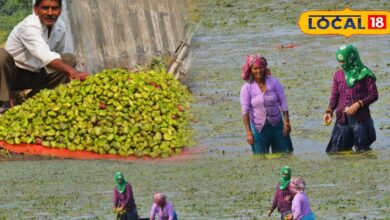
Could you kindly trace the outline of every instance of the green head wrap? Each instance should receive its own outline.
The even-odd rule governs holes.
[[[115,175],[115,179],[118,191],[120,192],[118,193],[123,193],[125,190],[127,181],[126,183],[126,179],[125,181],[123,174],[121,172],[117,172]]]
[[[340,62],[344,62],[341,65],[345,73],[347,86],[351,88],[355,85],[356,82],[363,79],[368,76],[372,77],[376,79],[375,75],[372,72],[372,71],[362,64],[357,48],[352,45],[342,45],[344,46],[340,46],[340,47],[336,53],[336,59]]]
[[[285,166],[281,168],[280,173],[281,176],[279,180],[280,183],[279,188],[282,190],[286,189],[288,186],[290,182],[291,178],[291,170],[289,166]]]

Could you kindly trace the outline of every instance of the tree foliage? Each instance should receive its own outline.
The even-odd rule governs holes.
[[[0,45],[3,44],[13,27],[25,17],[29,14],[33,13],[32,12],[32,1],[30,0],[0,0]]]

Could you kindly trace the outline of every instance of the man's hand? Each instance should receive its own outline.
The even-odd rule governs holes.
[[[71,71],[68,73],[70,80],[76,80],[74,79],[78,80],[80,79],[79,76],[79,72],[76,70],[72,70],[74,71]]]
[[[72,80],[78,80],[83,81],[87,79],[85,78],[87,78],[89,74],[86,72],[80,72],[76,70],[72,71],[70,71],[69,74],[69,78]]]
[[[89,75],[87,72],[79,72],[79,75],[80,81],[83,81],[87,79]]]
[[[58,71],[59,72],[67,74],[69,76],[70,80],[79,80],[83,81],[87,78],[89,74],[86,72],[82,72],[77,70],[73,67],[69,65],[60,59],[56,59],[47,65],[49,66],[49,67]]]

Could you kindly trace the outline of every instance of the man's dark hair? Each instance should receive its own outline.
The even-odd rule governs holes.
[[[41,3],[43,0],[35,0],[34,7],[38,7]],[[58,0],[60,6],[62,6],[62,0]]]

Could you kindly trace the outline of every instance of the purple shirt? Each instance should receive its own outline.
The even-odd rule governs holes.
[[[330,98],[329,109],[336,110],[336,119],[337,123],[342,124],[346,123],[346,115],[344,112],[345,108],[362,99],[363,104],[362,108],[358,109],[354,116],[358,122],[363,122],[371,118],[369,107],[369,105],[375,102],[378,98],[378,93],[375,81],[372,77],[366,77],[358,82],[351,88],[348,87],[346,83],[345,75],[343,70],[339,70],[334,74],[333,81],[331,97]]]
[[[295,195],[291,192],[289,187],[288,186],[285,190],[281,190],[279,187],[280,185],[278,182],[276,189],[272,205],[272,209],[278,208],[279,212],[284,213],[282,212],[290,211],[292,206],[292,200],[294,196]]]
[[[299,220],[301,219],[312,212],[310,207],[309,200],[305,192],[298,192],[294,197],[293,201],[292,202],[292,207],[293,219],[295,220]]]
[[[167,201],[164,207],[162,208],[155,203],[154,202],[151,208],[150,217],[151,219],[155,219],[156,214],[158,216],[158,220],[173,220],[174,216],[174,210],[173,206],[171,202]]]
[[[288,111],[288,107],[286,99],[284,94],[284,90],[279,80],[271,76],[267,76],[265,81],[266,85],[266,90],[264,95],[257,84],[254,80],[250,83],[246,83],[242,86],[240,96],[242,112],[243,115],[248,113],[251,121],[254,125],[258,132],[260,133],[267,119],[273,126],[280,122],[281,118],[281,114],[280,109],[283,111]]]
[[[131,186],[129,183],[126,183],[126,187],[124,192],[120,194],[116,186],[114,189],[114,195],[113,202],[115,207],[123,206],[125,209],[125,210],[129,212],[134,210],[136,207],[135,203]]]

